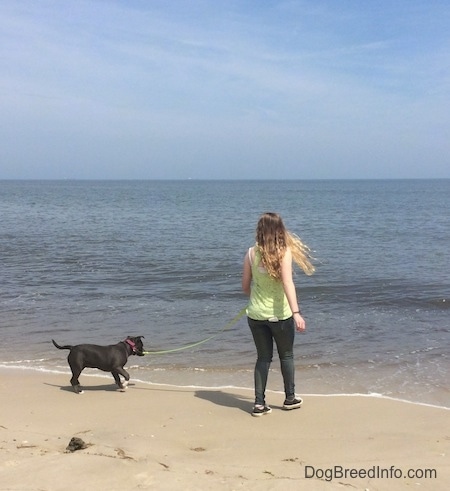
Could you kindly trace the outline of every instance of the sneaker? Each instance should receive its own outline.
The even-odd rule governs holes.
[[[251,414],[253,415],[251,416],[257,417],[268,414],[272,412],[272,410],[269,406],[265,405],[266,406],[259,405],[255,405]]]
[[[295,397],[291,400],[292,399],[287,399],[284,401],[283,408],[285,410],[290,410],[300,408],[303,402],[303,400],[299,397]]]

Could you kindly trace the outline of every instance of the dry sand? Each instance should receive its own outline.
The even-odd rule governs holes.
[[[233,389],[192,389],[131,383],[126,392],[119,392],[108,378],[80,376],[85,392],[77,396],[68,386],[68,375],[2,369],[0,373],[1,404],[0,409],[0,489],[34,491],[113,490],[300,490],[450,490],[450,410],[380,398],[357,396],[304,396],[303,408],[291,411],[281,411],[282,394],[269,393],[273,413],[257,418],[250,416],[253,396],[252,391]],[[80,438],[88,445],[85,449],[69,452],[65,450],[73,436]],[[410,469],[422,473],[423,477],[396,477]],[[328,469],[336,469],[333,476]]]

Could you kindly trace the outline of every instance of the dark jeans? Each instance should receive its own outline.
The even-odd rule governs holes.
[[[295,325],[292,317],[285,320],[274,322],[255,320],[248,318],[248,323],[252,333],[257,352],[257,359],[254,372],[255,390],[255,404],[261,405],[265,405],[265,393],[270,365],[273,357],[273,340],[275,342],[279,356],[284,384],[284,389],[286,398],[291,398],[295,396],[295,370],[293,356],[293,347],[295,335]]]

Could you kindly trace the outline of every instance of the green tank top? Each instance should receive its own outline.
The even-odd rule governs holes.
[[[249,249],[249,259],[251,263],[252,279],[252,283],[249,303],[246,312],[248,317],[255,320],[269,320],[275,318],[279,320],[284,320],[292,316],[292,313],[285,294],[282,282],[271,277],[261,263],[261,257],[259,252],[255,249]],[[252,262],[252,251],[254,251],[254,258]]]

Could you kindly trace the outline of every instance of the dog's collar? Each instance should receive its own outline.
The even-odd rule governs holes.
[[[136,351],[136,345],[133,341],[128,338],[123,341],[123,342],[128,345],[129,345],[132,350],[133,353],[137,352]]]

